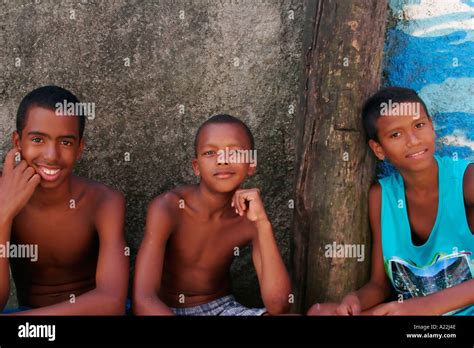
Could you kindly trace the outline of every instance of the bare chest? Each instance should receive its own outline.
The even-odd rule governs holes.
[[[407,199],[407,209],[411,232],[412,240],[415,245],[420,245],[427,241],[435,225],[438,212],[438,196],[437,195],[427,198],[417,198]]]
[[[230,263],[235,256],[239,256],[243,248],[251,242],[253,232],[250,225],[245,221],[218,225],[211,223],[199,223],[188,221],[183,221],[173,233],[169,241],[168,250],[179,262],[190,266],[207,268],[215,265],[219,265]]]
[[[66,209],[62,210],[40,211],[26,208],[15,218],[12,231],[12,243],[20,245],[33,245],[37,247],[38,253],[38,260],[33,267],[71,267],[79,265],[87,260],[95,259],[94,255],[97,255],[98,249],[98,238],[91,215],[84,209]]]

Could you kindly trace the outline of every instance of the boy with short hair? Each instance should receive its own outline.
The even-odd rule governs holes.
[[[371,187],[369,194],[369,215],[373,238],[371,280],[360,289],[350,293],[339,303],[316,304],[310,308],[308,315],[356,315],[360,314],[385,315],[440,315],[445,314],[474,315],[474,259],[474,165],[466,161],[435,155],[435,134],[432,122],[424,103],[414,90],[397,87],[391,87],[380,90],[366,102],[362,112],[364,128],[369,139],[369,146],[379,160],[387,159],[399,171],[382,179]],[[391,285],[398,296],[394,302],[383,303],[391,294]]]
[[[247,155],[254,150],[254,138],[247,126],[237,118],[227,115],[216,115],[207,120],[198,130],[195,140],[196,157],[192,163],[194,173],[201,178],[198,185],[182,186],[159,196],[152,201],[148,210],[145,235],[138,254],[135,270],[133,301],[134,313],[141,315],[254,315],[286,313],[289,309],[290,281],[276,243],[271,224],[268,219],[258,189],[241,189],[242,184],[248,175],[252,175],[256,169],[256,162],[241,159],[255,158]],[[242,247],[252,244],[252,257],[259,281],[262,298],[266,308],[247,308],[236,302],[231,292],[230,268],[236,248]]]
[[[17,129],[12,136],[14,148],[7,154],[0,179],[0,245],[15,248],[35,247],[37,254],[35,258],[27,258],[22,255],[0,255],[0,310],[4,307],[9,295],[9,265],[11,267],[20,307],[29,309],[14,314],[21,315],[104,315],[123,314],[125,310],[129,265],[128,258],[125,254],[125,244],[123,228],[125,202],[122,194],[102,184],[72,175],[73,168],[83,151],[85,115],[76,114],[70,115],[57,109],[60,104],[81,104],[71,92],[56,86],[45,86],[32,91],[21,101],[17,115]]]

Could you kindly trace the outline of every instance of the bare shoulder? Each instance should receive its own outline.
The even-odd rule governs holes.
[[[183,188],[179,187],[172,190],[163,193],[159,195],[152,200],[149,205],[149,211],[164,211],[170,213],[176,213],[180,206],[185,200],[185,192],[181,189]]]
[[[474,163],[470,163],[465,171],[463,183],[463,188],[466,204],[469,206],[474,206]]]
[[[372,184],[369,190],[368,198],[369,202],[369,207],[376,208],[380,208],[382,189],[379,183],[377,182],[373,184]]]
[[[192,186],[181,186],[168,191],[163,193],[154,198],[150,203],[148,207],[148,215],[152,220],[160,218],[162,220],[168,218],[174,221],[180,220],[177,218],[182,212],[187,205],[186,200],[192,193],[194,189]]]
[[[125,204],[125,199],[123,193],[104,184],[99,182],[84,178],[80,177],[73,177],[73,182],[75,194],[80,200],[83,199],[89,204],[97,208],[104,205],[108,205],[121,206]]]
[[[378,182],[371,186],[369,191],[368,198],[369,218],[372,234],[374,238],[374,241],[377,241],[380,235],[381,225],[381,202],[382,188]]]
[[[167,238],[177,226],[177,225],[181,220],[180,215],[184,209],[182,208],[189,190],[179,187],[163,193],[154,198],[149,204],[147,213],[146,224],[146,234],[151,238]],[[155,233],[156,231],[160,231],[160,233]]]

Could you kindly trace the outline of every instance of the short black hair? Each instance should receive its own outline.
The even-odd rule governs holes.
[[[79,99],[69,91],[60,87],[52,85],[48,85],[35,89],[27,94],[20,103],[17,111],[16,122],[16,128],[21,138],[21,134],[26,125],[28,110],[32,107],[42,107],[51,110],[56,110],[56,104],[70,103],[80,103]],[[79,125],[79,139],[82,139],[85,126],[85,117],[83,114],[74,116],[78,119]]]
[[[413,102],[419,102],[423,107],[428,117],[430,117],[428,110],[424,102],[413,89],[398,87],[388,87],[379,90],[366,101],[362,109],[362,116],[363,126],[368,140],[374,140],[378,141],[376,123],[381,114],[381,110],[383,103],[388,104],[390,100],[392,103]]]
[[[200,134],[205,127],[211,124],[233,124],[241,126],[245,131],[250,141],[251,145],[251,150],[254,150],[255,145],[254,142],[254,138],[252,133],[250,129],[244,122],[237,118],[233,116],[226,114],[219,114],[212,116],[201,125],[198,129],[196,133],[194,146],[195,148],[195,154],[197,158],[197,151],[198,139]]]

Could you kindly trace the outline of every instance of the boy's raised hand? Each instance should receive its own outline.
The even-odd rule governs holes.
[[[353,293],[350,293],[344,297],[340,304],[336,309],[336,314],[345,316],[352,315],[360,315],[361,311],[361,306],[360,301],[357,295]]]
[[[2,215],[0,218],[7,221],[13,219],[29,201],[41,179],[40,175],[35,172],[34,168],[30,167],[23,159],[19,164],[15,166],[15,159],[19,154],[19,149],[12,149],[7,153],[3,168],[3,172],[0,178],[0,211]]]
[[[260,190],[255,188],[253,189],[247,189],[237,190],[233,196],[231,206],[235,208],[236,212],[242,217],[245,213],[249,220],[253,222],[266,221],[268,220],[263,203],[260,196]]]

